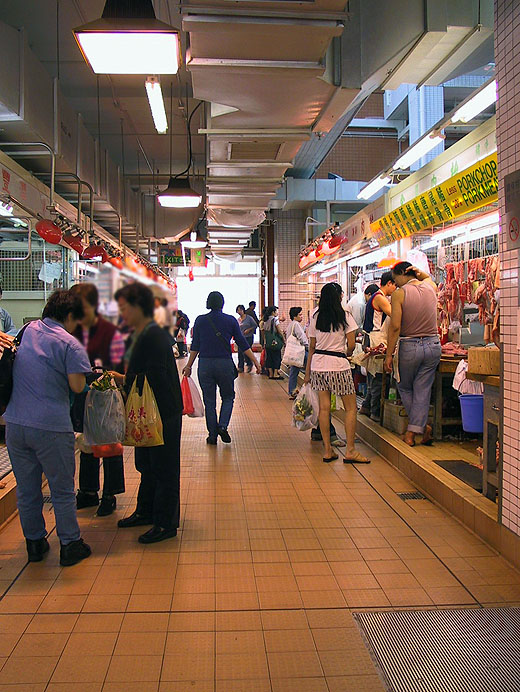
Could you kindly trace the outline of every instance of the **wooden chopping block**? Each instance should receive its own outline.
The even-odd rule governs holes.
[[[468,371],[472,373],[486,375],[500,375],[500,350],[495,347],[473,347],[468,349]]]

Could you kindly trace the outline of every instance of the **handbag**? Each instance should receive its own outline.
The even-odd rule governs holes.
[[[163,426],[156,399],[145,375],[137,375],[134,380],[125,406],[126,420],[126,436],[123,444],[128,446],[141,447],[151,447],[164,445]]]
[[[238,379],[238,370],[233,360],[232,355],[232,350],[231,346],[222,335],[220,331],[218,331],[213,321],[209,315],[207,315],[209,321],[214,331],[216,336],[224,343],[229,350],[233,366],[234,375],[234,379]]]
[[[17,349],[20,345],[23,337],[24,332],[29,323],[27,323],[20,331],[14,339],[11,347],[4,348],[0,361],[0,414],[4,413],[11,397],[13,386],[13,371],[15,358]]]
[[[287,340],[282,362],[286,365],[301,368],[303,367],[305,359],[305,347],[294,335],[294,323],[291,332]]]
[[[284,342],[283,338],[278,332],[275,327],[274,331],[268,330],[264,330],[265,346],[267,350],[275,351],[279,351],[283,348]],[[270,324],[274,324],[273,322]]]

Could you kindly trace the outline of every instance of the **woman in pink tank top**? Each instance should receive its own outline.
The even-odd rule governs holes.
[[[398,262],[392,271],[394,281],[398,287],[392,298],[392,310],[385,364],[386,372],[392,372],[395,348],[397,344],[397,353],[395,375],[400,396],[409,418],[408,430],[402,438],[409,446],[414,446],[416,433],[423,433],[421,444],[432,444],[432,428],[427,422],[433,383],[441,355],[441,348],[437,325],[437,288],[430,276],[413,266],[408,262]]]

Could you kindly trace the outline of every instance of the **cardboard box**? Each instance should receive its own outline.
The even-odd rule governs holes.
[[[468,349],[468,372],[483,375],[500,375],[500,351],[501,350],[494,346],[492,347],[473,347]]]

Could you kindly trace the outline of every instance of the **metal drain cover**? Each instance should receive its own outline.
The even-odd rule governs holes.
[[[426,498],[422,493],[418,491],[413,491],[415,492],[405,492],[397,493],[398,496],[403,500],[419,500],[426,499]]]
[[[355,613],[356,618],[367,640],[373,657],[381,670],[390,692],[519,692],[520,685],[520,608],[501,608],[473,609],[469,608],[454,610],[399,611]]]

